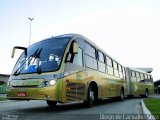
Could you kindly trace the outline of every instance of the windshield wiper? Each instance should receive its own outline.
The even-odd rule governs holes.
[[[41,65],[40,67],[39,62],[40,54],[42,50],[42,48],[35,54],[33,64],[36,59],[37,58],[38,58],[37,69],[37,73],[40,74],[41,74]]]
[[[30,59],[31,57],[34,57],[35,59],[34,59],[34,62],[36,58],[40,58],[40,54],[42,50],[42,48],[41,49],[38,48],[31,56],[28,57],[29,58],[25,60],[15,72],[13,73],[13,75],[18,75],[21,72],[22,69],[25,64],[27,61],[30,62],[32,59]],[[30,59],[30,60],[29,59]],[[28,60],[29,60],[29,61]],[[39,64],[39,63],[38,63]],[[39,65],[38,66],[39,66]]]

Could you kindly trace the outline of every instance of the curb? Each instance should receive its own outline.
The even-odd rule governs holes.
[[[0,101],[0,103],[4,103],[11,102],[18,102],[15,100],[2,100],[4,101]]]
[[[142,98],[141,102],[143,114],[146,115],[146,120],[157,120],[155,118],[151,113],[146,107]]]

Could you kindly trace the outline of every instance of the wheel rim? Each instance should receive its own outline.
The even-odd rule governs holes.
[[[145,97],[148,97],[148,93],[147,90],[145,95],[147,96]]]
[[[121,90],[120,97],[121,101],[122,100],[124,99],[124,95],[123,90]]]
[[[124,96],[122,92],[121,93],[121,98],[123,101]]]
[[[93,101],[94,101],[94,92],[92,91],[90,91],[90,100]]]

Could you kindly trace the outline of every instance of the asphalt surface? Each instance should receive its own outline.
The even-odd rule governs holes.
[[[142,114],[142,110],[141,103],[142,98],[133,98],[131,99],[126,99],[123,101],[119,101],[114,99],[110,99],[101,101],[97,104],[91,108],[87,108],[81,103],[63,104],[59,104],[54,108],[49,108],[45,101],[31,100],[33,101],[16,101],[0,102],[0,120],[49,120],[98,120],[103,119],[107,120],[114,119],[121,120],[122,118],[126,120],[130,119],[132,117],[137,117],[133,115]]]

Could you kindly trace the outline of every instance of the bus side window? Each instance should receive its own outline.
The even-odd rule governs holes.
[[[141,73],[137,72],[136,73],[137,82],[140,82],[140,74]]]
[[[144,82],[144,74],[142,73],[140,73],[140,82]]]
[[[117,62],[113,61],[114,74],[114,76],[119,77],[118,69],[118,65]]]
[[[73,64],[80,65],[78,66],[83,66],[83,49],[82,48],[78,48],[78,54],[75,54],[74,57]]]
[[[85,43],[85,59],[86,67],[97,70],[97,66],[96,53],[96,49],[94,47],[87,43]]]
[[[150,83],[151,82],[150,79],[150,75],[147,75],[147,82]]]
[[[113,63],[112,59],[107,56],[106,55],[107,68],[107,72],[109,75],[113,75]]]
[[[98,67],[99,71],[105,73],[105,68],[106,70],[105,66],[105,62],[104,64],[105,61],[104,58],[104,54],[100,51],[98,51]]]
[[[131,73],[132,78],[133,77],[135,77],[135,72],[133,70]]]
[[[135,71],[132,70],[131,74],[132,78],[131,76],[132,80],[132,81],[136,82],[136,75]]]
[[[118,65],[119,73],[121,79],[123,79],[122,67],[119,63]]]
[[[98,51],[98,59],[99,61],[104,63],[104,56],[102,52]]]
[[[123,68],[122,66],[123,78],[124,79],[126,80],[126,74],[124,66]]]
[[[148,78],[146,74],[144,74],[144,79],[145,77],[144,81],[147,82]]]

